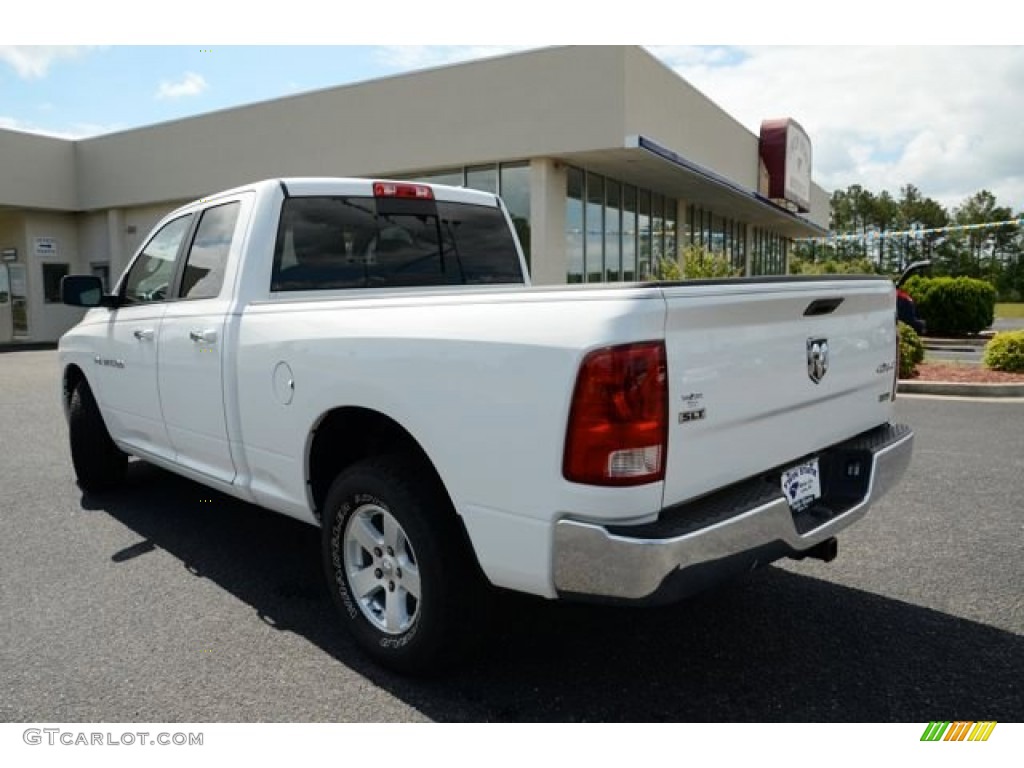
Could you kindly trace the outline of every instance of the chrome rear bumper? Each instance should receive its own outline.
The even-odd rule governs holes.
[[[809,509],[793,513],[778,483],[779,471],[753,478],[699,500],[663,510],[657,522],[638,526],[605,526],[563,518],[554,527],[554,580],[559,596],[650,603],[667,602],[700,590],[720,580],[786,556],[798,555],[829,539],[864,515],[873,502],[897,484],[910,462],[914,433],[904,425],[885,425],[816,454],[822,466],[822,499]]]

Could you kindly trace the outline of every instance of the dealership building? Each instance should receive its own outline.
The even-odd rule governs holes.
[[[757,135],[640,47],[567,47],[544,49],[311,92],[88,139],[72,141],[0,129],[0,343],[53,341],[78,320],[83,310],[60,305],[59,280],[65,274],[97,273],[112,285],[159,219],[179,205],[264,177],[349,176],[410,179],[464,186],[501,193],[519,233],[535,284],[650,280],[661,259],[677,259],[686,245],[697,244],[726,257],[746,275],[784,274],[793,238],[823,235],[828,223],[829,195],[811,180],[811,142],[796,122],[770,114]]]

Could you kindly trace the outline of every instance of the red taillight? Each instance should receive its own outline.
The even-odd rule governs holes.
[[[414,199],[434,200],[434,195],[431,187],[421,184],[390,182],[375,182],[373,185],[373,192],[375,197],[388,197]]]
[[[668,404],[665,346],[659,341],[604,348],[588,354],[581,364],[571,404],[563,464],[563,473],[566,479],[574,482],[597,485],[636,485],[664,479],[667,442]]]

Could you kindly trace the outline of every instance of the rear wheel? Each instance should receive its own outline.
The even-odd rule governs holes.
[[[69,410],[69,427],[70,447],[73,465],[80,488],[87,492],[101,492],[117,486],[124,480],[129,457],[115,445],[107,430],[94,397],[84,378],[76,384],[71,395]]]
[[[451,664],[466,647],[471,631],[474,599],[478,594],[479,580],[447,495],[422,463],[399,456],[364,460],[341,472],[328,491],[323,518],[323,555],[329,588],[353,637],[367,653],[384,666],[406,673],[430,673]]]

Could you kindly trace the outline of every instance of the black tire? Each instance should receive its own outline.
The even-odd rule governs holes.
[[[364,460],[344,470],[334,481],[328,493],[323,514],[322,554],[329,588],[349,631],[365,652],[382,665],[405,674],[428,675],[444,670],[470,650],[474,628],[479,633],[480,612],[476,610],[483,583],[450,501],[432,472],[413,459],[402,457],[381,457]],[[386,515],[393,521],[390,539],[384,531]]]
[[[100,492],[112,489],[124,481],[129,457],[115,445],[107,430],[94,397],[84,378],[76,384],[71,396],[69,410],[69,425],[70,447],[73,465],[80,488],[87,492]]]

